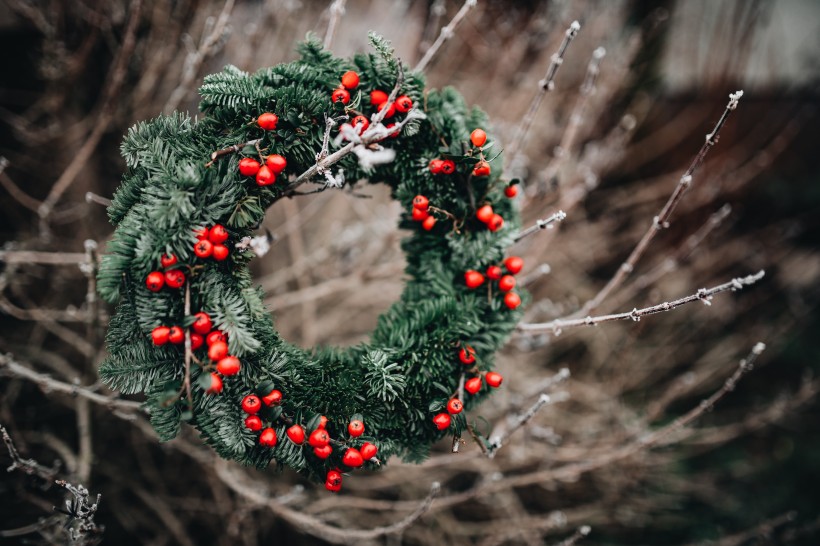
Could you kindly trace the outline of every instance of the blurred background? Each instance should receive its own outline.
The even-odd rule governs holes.
[[[820,59],[820,3],[813,1],[478,1],[426,69],[429,87],[452,86],[489,113],[499,140],[509,143],[571,20],[582,24],[509,172],[524,181],[520,200],[525,226],[562,208],[568,217],[558,228],[527,237],[512,250],[526,262],[523,277],[533,296],[525,321],[544,321],[574,313],[608,282],[657,215],[736,89],[746,92],[673,215],[626,280],[594,312],[598,314],[648,306],[765,269],[766,278],[749,288],[641,320],[535,335],[516,334],[498,358],[505,386],[473,415],[487,431],[502,431],[546,391],[551,400],[489,460],[469,438],[456,455],[445,441],[422,466],[392,461],[381,472],[349,478],[337,496],[286,471],[255,471],[218,461],[188,428],[174,442],[159,444],[141,412],[109,402],[96,374],[110,311],[93,296],[95,260],[113,231],[104,209],[125,170],[118,143],[132,123],[177,109],[195,114],[201,77],[230,63],[249,71],[295,58],[294,45],[312,31],[324,39],[334,10],[324,0],[213,1],[203,0],[61,1],[0,0],[0,239],[0,420],[22,456],[34,458],[59,477],[103,495],[95,521],[105,534],[84,536],[85,543],[130,544],[574,544],[816,544],[820,533],[820,406],[818,400],[820,361],[820,163],[817,150]],[[403,288],[403,262],[396,223],[401,209],[380,186],[366,187],[368,200],[340,190],[281,202],[270,210],[264,225],[275,237],[271,251],[254,265],[278,328],[287,339],[304,346],[362,342]],[[455,0],[348,0],[336,25],[331,49],[341,57],[367,49],[368,30],[390,38],[401,59],[413,66],[463,4]],[[23,471],[0,475],[0,543],[67,543],[66,517],[51,510],[65,500],[65,491]],[[662,429],[720,389],[758,340],[768,345],[753,369],[718,403],[685,427]],[[418,520],[386,529],[418,509],[434,481],[442,482],[441,494]],[[599,47],[606,48],[594,80],[588,64]],[[641,440],[657,430],[669,432],[646,446]],[[73,385],[89,386],[90,396],[72,394]],[[565,368],[570,378],[552,380]]]

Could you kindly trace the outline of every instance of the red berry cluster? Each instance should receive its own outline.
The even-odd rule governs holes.
[[[421,222],[424,230],[428,231],[432,230],[436,224],[437,220],[429,211],[429,199],[422,195],[418,195],[413,199],[412,206],[412,218],[414,221]]]
[[[282,393],[276,389],[272,389],[269,393],[261,398],[254,394],[247,395],[242,399],[241,404],[242,410],[249,415],[245,419],[245,426],[250,430],[256,432],[261,431],[259,438],[259,444],[265,447],[275,447],[278,441],[275,429],[270,426],[263,429],[264,423],[262,417],[258,415],[263,406],[276,406],[280,404],[282,400]]]
[[[350,91],[358,87],[360,80],[359,75],[353,71],[347,71],[342,76],[340,86],[332,92],[331,97],[332,103],[340,102],[345,105],[349,103],[351,98],[350,95]]]
[[[466,345],[459,350],[458,356],[459,360],[463,365],[472,367],[468,372],[475,375],[464,382],[464,390],[468,393],[473,395],[479,392],[482,387],[482,376],[490,387],[496,388],[500,386],[503,380],[502,376],[496,372],[485,372],[481,371],[474,365],[476,361],[475,351],[470,345]],[[438,430],[444,430],[450,427],[452,420],[451,415],[455,415],[461,413],[463,409],[463,402],[454,394],[448,401],[446,405],[447,412],[441,412],[435,415],[432,420]]]
[[[450,159],[443,159],[437,158],[430,161],[428,167],[431,173],[435,175],[443,174],[448,175],[455,173],[456,169],[456,165],[454,161]]]
[[[492,265],[487,268],[486,273],[486,277],[493,281],[497,281],[498,289],[504,293],[504,303],[510,309],[516,309],[521,303],[521,299],[519,295],[512,291],[516,284],[516,280],[514,276],[523,269],[524,262],[520,257],[512,256],[505,259],[503,263],[508,274],[504,274],[504,270],[499,265]],[[479,287],[485,282],[485,275],[475,270],[468,270],[465,274],[465,283],[469,289],[474,289]]]
[[[226,228],[218,223],[210,228],[204,227],[196,231],[198,241],[194,246],[194,253],[198,258],[203,259],[212,258],[217,261],[224,261],[229,256],[229,247],[223,244],[229,239],[229,234]]]
[[[160,259],[161,268],[166,269],[164,273],[160,271],[154,271],[148,274],[146,278],[146,287],[153,292],[158,292],[165,286],[174,289],[178,289],[185,285],[186,277],[184,272],[179,269],[167,269],[176,265],[178,261],[176,256],[172,254],[164,254]]]
[[[494,212],[492,206],[489,204],[485,204],[477,209],[476,214],[476,218],[487,226],[490,231],[495,232],[502,228],[504,224],[504,220],[502,216]]]
[[[281,154],[273,154],[267,156],[263,165],[258,160],[248,157],[241,159],[238,166],[240,174],[244,176],[254,176],[258,186],[262,187],[274,184],[278,175],[282,173],[287,167],[287,161]],[[260,115],[257,119],[257,125],[261,128],[267,131],[271,131],[275,129],[278,123],[278,116],[273,113],[267,112]]]
[[[377,112],[386,109],[383,120],[387,120],[393,118],[397,112],[406,114],[413,106],[413,100],[406,95],[400,95],[393,102],[389,102],[389,95],[384,91],[376,89],[370,93],[370,103]],[[334,103],[340,102],[346,106],[350,101],[350,91],[358,87],[360,81],[357,73],[353,71],[348,71],[341,77],[341,86],[333,91],[331,98]],[[341,124],[340,131],[346,127],[352,129],[359,135],[369,128],[369,121],[367,117],[361,114],[356,116],[349,123]],[[398,138],[400,130],[396,129],[390,133],[390,138]],[[395,122],[384,124],[388,130],[396,126]]]

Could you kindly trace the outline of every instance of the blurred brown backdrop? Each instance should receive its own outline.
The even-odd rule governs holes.
[[[633,323],[616,323],[554,335],[516,336],[499,357],[506,387],[479,410],[490,429],[504,426],[549,388],[554,399],[490,461],[469,440],[455,456],[444,444],[420,467],[392,461],[383,472],[346,479],[344,495],[334,497],[289,473],[260,472],[222,466],[189,430],[169,445],[157,444],[143,418],[48,390],[14,372],[10,362],[69,384],[95,385],[107,313],[88,294],[85,240],[104,245],[112,230],[99,201],[111,196],[125,167],[117,151],[122,135],[134,122],[176,109],[196,112],[196,87],[204,75],[230,63],[248,71],[294,58],[294,44],[310,30],[324,37],[329,18],[328,2],[310,0],[248,1],[34,2],[0,1],[0,116],[1,194],[0,351],[0,419],[23,454],[43,463],[61,460],[60,475],[104,495],[97,520],[111,544],[323,544],[326,540],[381,544],[536,544],[562,541],[583,525],[591,526],[588,544],[687,544],[816,543],[820,512],[820,446],[817,397],[820,197],[817,112],[819,4],[812,2],[672,2],[624,1],[478,2],[427,70],[430,87],[452,85],[490,114],[497,134],[508,143],[570,21],[578,19],[583,27],[569,51],[511,173],[523,177],[527,190],[521,200],[526,225],[561,208],[569,215],[559,228],[529,237],[517,246],[533,298],[526,320],[541,321],[572,313],[606,283],[653,220],[736,88],[746,93],[675,213],[627,281],[597,312],[632,309],[675,298],[765,268],[767,277],[753,288]],[[255,270],[283,336],[303,345],[350,344],[363,340],[403,287],[397,205],[377,186],[367,200],[337,191],[277,204],[265,221],[277,241]],[[366,48],[369,29],[390,38],[401,58],[413,65],[462,4],[448,1],[348,1],[336,31],[333,52],[344,56]],[[62,492],[19,474],[2,475],[0,530],[30,526],[62,500]],[[715,409],[653,448],[617,455],[715,392],[757,340],[768,343],[758,365]],[[419,522],[386,537],[330,536],[318,523],[363,530],[397,522],[415,509],[436,479],[444,490]],[[581,91],[592,52],[606,48],[593,94]],[[59,528],[4,541],[49,541]],[[550,388],[544,382],[565,367],[572,378]],[[273,499],[261,502],[250,483]]]

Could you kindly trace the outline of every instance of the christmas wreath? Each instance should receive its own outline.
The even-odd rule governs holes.
[[[177,113],[135,125],[120,146],[128,169],[108,211],[116,230],[100,268],[98,286],[103,298],[118,305],[107,335],[109,355],[99,370],[104,382],[126,394],[144,392],[151,421],[161,440],[175,437],[183,420],[193,424],[222,457],[265,468],[272,462],[296,469],[338,491],[342,473],[359,467],[374,468],[392,454],[417,462],[427,456],[431,443],[448,434],[459,435],[468,424],[462,409],[473,407],[503,381],[499,374],[491,371],[494,353],[504,344],[519,318],[522,296],[514,288],[522,260],[505,255],[520,223],[513,202],[517,186],[501,181],[484,112],[467,106],[455,89],[425,90],[423,77],[397,62],[387,41],[371,35],[374,52],[348,60],[334,57],[312,38],[299,45],[300,60],[247,74],[232,66],[206,77],[200,90],[202,118]],[[247,264],[260,253],[255,234],[268,206],[299,194],[303,183],[320,184],[317,189],[362,183],[385,183],[405,209],[399,226],[412,233],[403,241],[408,281],[401,297],[379,320],[369,342],[354,347],[305,350],[282,340],[265,308],[263,293],[255,286]]]

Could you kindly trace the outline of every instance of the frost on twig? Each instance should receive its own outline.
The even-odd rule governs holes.
[[[637,322],[644,316],[671,310],[688,303],[699,300],[710,306],[713,296],[721,292],[738,290],[755,283],[764,277],[765,272],[761,270],[756,274],[735,278],[730,281],[708,289],[702,288],[694,294],[675,300],[640,309],[635,308],[632,311],[594,317],[590,316],[577,319],[559,319],[542,323],[522,323],[517,326],[518,330],[531,332],[536,331],[550,331],[555,335],[559,335],[563,329],[582,326],[590,326],[605,322],[630,319]]]
[[[515,236],[514,242],[518,242],[529,235],[543,229],[552,229],[555,223],[563,221],[567,216],[565,212],[561,210],[544,219],[537,220],[535,224],[524,230]]]
[[[421,72],[425,70],[428,65],[437,53],[445,41],[452,37],[456,28],[467,14],[469,10],[477,5],[477,0],[466,0],[449,24],[443,27],[437,39],[425,53],[414,69],[414,71]]]

